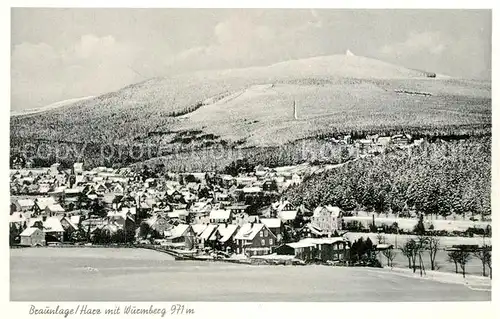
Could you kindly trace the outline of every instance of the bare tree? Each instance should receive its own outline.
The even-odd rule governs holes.
[[[461,269],[462,269],[462,274],[465,279],[465,267],[472,257],[471,252],[467,247],[461,246],[462,247],[458,247],[453,251],[456,253],[452,254],[453,258],[453,262],[455,262],[455,271],[456,269],[457,264],[459,264]]]
[[[472,256],[471,255],[470,251],[463,248],[457,251],[459,252],[458,256],[458,262],[462,270],[463,277],[465,278],[466,270],[466,265],[470,260]]]
[[[400,249],[402,253],[408,260],[408,268],[412,268],[412,264],[411,262],[412,260],[413,250],[411,246],[410,240],[408,240]]]
[[[486,277],[486,266],[488,265],[488,261],[490,262],[489,266],[490,268],[491,262],[491,253],[492,247],[488,245],[484,245],[478,249],[473,252],[473,256],[481,260],[482,264],[482,275]],[[490,276],[491,274],[491,267],[490,269]]]
[[[440,248],[440,240],[438,237],[432,236],[427,238],[427,247],[429,251],[430,260],[431,266],[431,270],[436,270],[436,256],[437,252]]]
[[[419,236],[417,239],[415,249],[415,255],[418,256],[420,273],[421,277],[422,276],[424,272],[425,275],[425,269],[422,257],[422,253],[428,248],[428,237],[424,236]]]
[[[393,261],[395,258],[397,254],[393,249],[385,249],[387,250],[383,250],[382,253],[387,259],[387,263],[392,269],[393,265]]]
[[[491,258],[491,252],[486,256],[488,256],[486,260],[486,263],[489,269],[490,279],[492,279],[492,273]]]
[[[458,266],[459,254],[457,250],[453,250],[448,252],[448,260],[449,262],[453,262],[455,265],[455,272],[458,273]]]
[[[382,234],[377,234],[376,239],[377,239],[377,243],[380,244],[385,244],[386,240],[386,237]]]

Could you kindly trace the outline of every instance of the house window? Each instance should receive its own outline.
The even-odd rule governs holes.
[[[263,231],[260,231],[260,237],[263,237]]]
[[[264,230],[264,237],[268,237],[268,231],[266,230]]]
[[[273,239],[269,239],[269,245],[273,245]]]
[[[263,238],[261,241],[261,245],[264,246],[265,246],[265,241]]]

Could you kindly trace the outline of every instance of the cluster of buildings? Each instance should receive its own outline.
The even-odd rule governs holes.
[[[373,154],[382,153],[387,147],[394,146],[400,148],[407,148],[412,146],[416,146],[420,145],[424,139],[414,140],[410,134],[398,134],[390,136],[382,136],[378,134],[366,135],[363,139],[352,140],[351,135],[342,136],[337,138],[332,138],[331,141],[337,144],[349,145],[353,145],[358,150],[360,154]]]
[[[276,254],[293,255],[302,258],[343,259],[349,243],[342,238],[334,235],[341,227],[342,212],[338,207],[326,206],[317,207],[311,211],[303,206],[297,207],[279,195],[284,188],[302,181],[300,174],[274,170],[263,166],[256,166],[253,172],[242,173],[237,176],[212,173],[170,173],[153,177],[127,169],[114,169],[103,167],[85,170],[82,163],[75,163],[71,169],[62,169],[58,163],[44,169],[12,169],[10,176],[11,198],[10,227],[12,243],[28,246],[59,245],[63,243],[88,243],[99,234],[106,233],[110,239],[117,234],[125,234],[125,238],[132,238],[136,242],[147,242],[183,251],[195,251],[199,254],[219,252],[227,256],[235,254],[249,256]]]
[[[23,168],[14,166],[10,174],[11,207],[10,218],[11,241],[17,244],[28,246],[90,241],[99,233],[107,233],[110,238],[117,233],[125,233],[127,238],[151,242],[176,249],[204,251],[209,250],[249,256],[275,253],[302,256],[341,259],[348,244],[343,238],[332,235],[341,228],[343,215],[338,207],[317,207],[311,211],[303,206],[295,207],[285,199],[279,197],[280,192],[290,186],[301,183],[305,171],[295,170],[274,170],[258,164],[252,172],[241,173],[236,176],[212,173],[167,173],[162,176],[150,176],[127,168],[115,169],[104,167],[85,170],[83,163],[74,163],[73,167],[64,169],[57,163],[47,168]],[[385,148],[392,146],[403,148],[419,145],[423,140],[413,141],[409,134],[399,134],[389,137],[370,135],[354,141],[349,135],[331,139],[336,144],[353,145],[362,154],[382,153]]]

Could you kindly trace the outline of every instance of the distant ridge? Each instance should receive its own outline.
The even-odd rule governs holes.
[[[16,111],[11,111],[10,116],[18,116],[34,114],[47,111],[56,109],[61,107],[70,105],[79,102],[93,98],[95,96],[88,96],[86,97],[74,98],[56,102],[49,105],[43,107],[24,110]]]

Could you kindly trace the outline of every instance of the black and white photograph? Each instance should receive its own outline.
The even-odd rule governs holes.
[[[10,12],[10,87],[9,146],[9,209],[9,300],[15,302],[156,302],[435,302],[492,301],[492,9],[238,8],[117,8],[11,7]],[[129,306],[119,310],[123,314],[139,314],[143,310]],[[186,304],[176,312],[187,316],[195,311]]]

